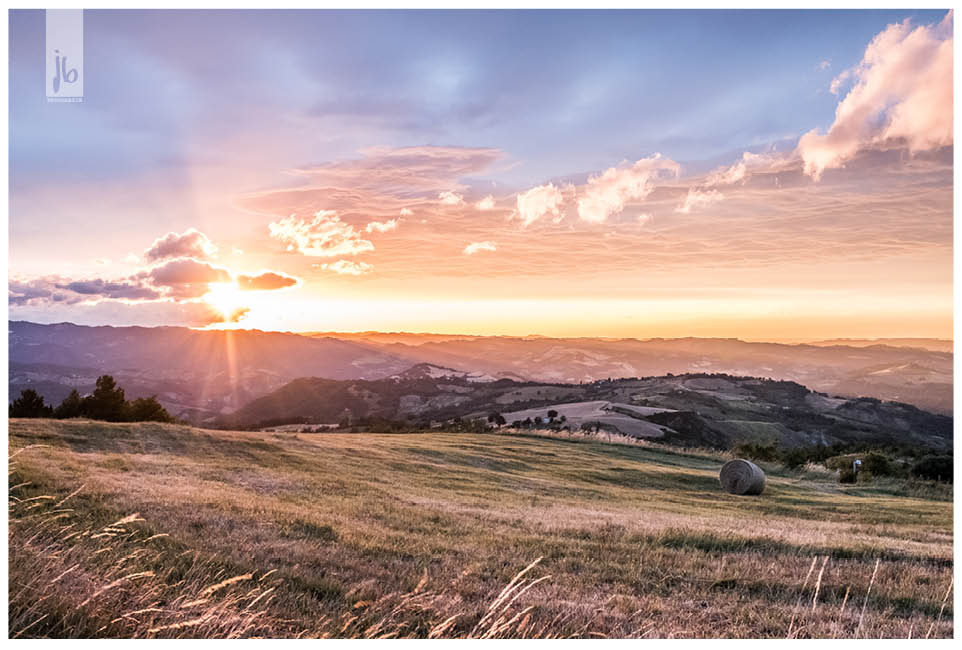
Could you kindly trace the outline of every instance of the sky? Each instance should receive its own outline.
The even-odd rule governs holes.
[[[913,336],[952,337],[952,14],[941,11],[85,11],[83,103],[47,103],[44,94],[44,12],[10,12],[10,131],[9,318],[87,324],[253,328],[290,331],[405,331],[519,335],[654,337],[717,336],[762,339]]]

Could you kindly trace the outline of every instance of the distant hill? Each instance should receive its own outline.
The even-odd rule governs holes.
[[[880,345],[894,347],[914,348],[933,351],[953,353],[954,349],[954,340],[926,338],[890,338],[868,339],[837,338],[833,339],[809,342],[808,345],[823,346],[837,346],[864,347]]]
[[[534,381],[575,383],[602,379],[700,372],[766,377],[797,382],[816,390],[853,397],[864,396],[909,403],[934,412],[951,413],[953,406],[953,352],[874,344],[868,346],[824,345],[747,342],[736,339],[689,338],[671,339],[628,339],[517,337],[478,337],[458,340],[431,341],[415,344],[369,342],[387,353],[409,359],[411,363],[425,362],[460,370],[486,373],[496,377],[520,377]],[[891,370],[885,373],[877,372],[884,367]]]
[[[295,334],[249,330],[206,331],[177,327],[87,327],[66,323],[46,325],[15,321],[9,323],[10,395],[15,398],[23,388],[33,388],[55,403],[73,387],[90,391],[99,373],[113,374],[132,397],[156,394],[170,413],[197,421],[234,409],[301,376],[324,376],[336,379],[377,378],[399,372],[411,366],[408,361],[361,342],[299,336]]]
[[[374,417],[411,422],[426,426],[455,418],[484,418],[492,412],[500,412],[509,422],[538,417],[548,420],[548,410],[555,410],[572,426],[592,425],[638,437],[655,437],[670,443],[726,448],[739,441],[775,442],[782,447],[840,442],[911,445],[942,450],[952,448],[952,418],[923,411],[913,406],[868,398],[846,399],[813,392],[798,383],[723,375],[690,374],[572,384],[521,382],[505,379],[489,382],[472,381],[469,377],[446,374],[436,365],[433,373],[420,366],[417,371],[379,380],[336,380],[302,377],[218,420],[219,426],[252,428],[287,423],[328,424]]]
[[[366,332],[334,337],[248,330],[202,331],[173,327],[86,327],[69,324],[42,325],[26,322],[9,323],[10,391],[13,398],[24,388],[34,388],[56,403],[72,388],[89,391],[99,373],[113,373],[133,397],[156,394],[169,412],[198,423],[233,411],[301,376],[334,379],[383,379],[426,363],[446,370],[439,371],[487,381],[503,379],[572,384],[608,379],[690,373],[720,373],[794,381],[819,391],[850,397],[862,396],[909,403],[929,411],[951,414],[953,403],[953,352],[852,341],[852,345],[769,343],[707,338],[638,339],[471,336]],[[897,339],[909,343],[924,339]]]

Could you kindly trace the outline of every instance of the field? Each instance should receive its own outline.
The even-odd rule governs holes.
[[[108,424],[85,421],[11,420],[9,636],[30,637],[378,636],[837,637],[952,637],[952,502],[934,486],[894,484],[837,485],[826,473],[789,473],[767,465],[769,484],[760,498],[723,494],[716,480],[724,455],[669,449],[648,443],[612,444],[598,440],[506,434],[313,434],[220,432],[157,424]]]

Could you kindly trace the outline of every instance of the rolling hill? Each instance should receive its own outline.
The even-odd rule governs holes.
[[[336,379],[384,377],[408,368],[411,363],[361,342],[299,336],[295,334],[249,330],[205,331],[179,327],[89,327],[63,323],[48,326],[15,320],[9,323],[8,341],[11,366],[9,384],[11,399],[24,388],[34,388],[55,404],[74,386],[82,392],[91,390],[98,374],[111,373],[132,397],[155,395],[174,416],[200,421],[234,409],[301,376],[324,376]]]
[[[746,377],[701,374],[598,381],[584,384],[556,384],[503,380],[479,382],[461,372],[441,367],[420,365],[406,372],[385,379],[340,381],[320,378],[300,378],[218,420],[219,426],[254,428],[287,423],[332,424],[374,417],[431,427],[456,418],[485,418],[492,412],[501,413],[508,423],[534,417],[548,418],[548,410],[557,410],[571,427],[595,426],[637,437],[657,438],[669,443],[726,448],[739,441],[775,442],[782,447],[839,442],[915,445],[934,449],[952,449],[952,418],[926,412],[910,405],[867,398],[848,399],[815,392],[797,383]]]

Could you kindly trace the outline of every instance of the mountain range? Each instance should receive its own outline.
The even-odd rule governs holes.
[[[693,373],[714,373],[792,381],[819,392],[845,397],[868,397],[907,403],[937,413],[952,413],[952,352],[943,350],[947,342],[927,339],[889,340],[884,344],[859,339],[846,346],[832,341],[801,344],[770,343],[711,338],[641,339],[522,337],[364,332],[352,334],[322,333],[300,334],[246,330],[198,330],[176,327],[89,327],[64,323],[47,325],[14,320],[9,323],[10,399],[26,388],[35,388],[50,402],[59,402],[73,388],[89,393],[98,374],[111,373],[132,397],[155,395],[173,415],[196,422],[213,421],[281,388],[296,379],[311,377],[333,380],[384,380],[422,364],[455,370],[476,379],[575,385],[611,379]]]

